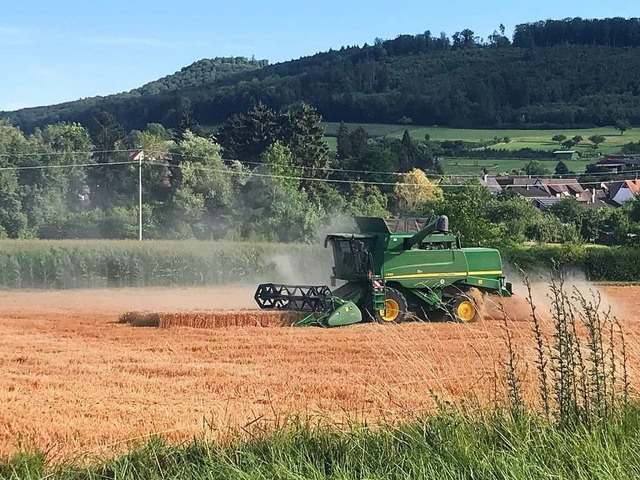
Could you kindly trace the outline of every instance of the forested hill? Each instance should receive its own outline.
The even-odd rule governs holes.
[[[452,35],[440,34],[401,35],[389,41],[376,40],[372,46],[348,47],[274,65],[242,59],[203,60],[175,74],[127,93],[105,97],[97,97],[53,106],[32,108],[1,114],[28,131],[42,125],[59,121],[78,121],[88,126],[101,111],[112,113],[127,128],[143,128],[147,123],[156,122],[173,128],[186,113],[202,124],[219,123],[232,114],[245,111],[260,101],[275,109],[285,108],[301,101],[313,104],[328,121],[433,124],[462,127],[559,127],[609,125],[621,120],[640,125],[640,19],[615,18],[599,20],[570,19],[517,25],[512,39],[505,37],[503,27],[483,41],[467,28]]]
[[[212,59],[203,59],[183,68],[178,72],[164,77],[158,80],[150,82],[137,89],[130,92],[131,94],[146,95],[151,95],[163,92],[202,86],[218,82],[227,77],[231,77],[239,73],[251,71],[268,65],[268,60],[248,60],[242,57],[217,57]]]

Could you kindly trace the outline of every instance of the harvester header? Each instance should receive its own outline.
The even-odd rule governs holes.
[[[511,284],[507,283],[503,274],[501,258],[498,250],[487,248],[462,248],[458,237],[449,231],[449,219],[443,215],[431,220],[423,218],[403,218],[355,217],[359,233],[331,234],[325,238],[325,247],[331,246],[334,259],[331,280],[331,286],[342,285],[333,291],[327,286],[291,286],[272,284],[259,285],[254,298],[262,309],[309,311],[310,315],[301,321],[301,325],[317,324],[324,326],[346,325],[366,320],[384,323],[399,323],[408,318],[428,320],[443,315],[453,321],[472,322],[479,316],[478,307],[471,293],[472,288],[481,292],[508,296],[512,295]]]

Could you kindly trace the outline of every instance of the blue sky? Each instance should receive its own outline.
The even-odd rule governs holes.
[[[220,56],[253,56],[278,62],[345,45],[372,43],[375,37],[391,38],[404,33],[416,34],[430,29],[435,35],[444,30],[448,35],[468,27],[484,38],[503,22],[510,34],[516,24],[540,19],[574,17],[592,18],[640,16],[639,0],[541,0],[522,2],[500,0],[396,1],[325,0],[321,2],[293,1],[235,1],[93,0],[30,0],[18,1],[4,0],[0,17],[0,110],[48,104],[129,90],[177,70],[201,58]]]

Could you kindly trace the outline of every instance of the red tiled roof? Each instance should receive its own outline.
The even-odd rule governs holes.
[[[637,195],[640,190],[640,180],[628,180],[625,182],[630,191],[635,195]]]

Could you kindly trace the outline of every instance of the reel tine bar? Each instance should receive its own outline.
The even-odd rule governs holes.
[[[258,286],[254,298],[261,309],[269,309],[295,311],[324,312],[331,308],[331,289],[327,286],[295,286],[276,284],[262,284]]]

